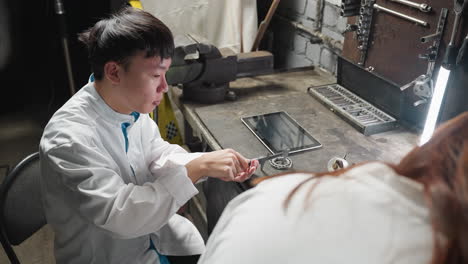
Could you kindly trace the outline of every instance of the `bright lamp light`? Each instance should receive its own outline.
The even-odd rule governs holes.
[[[430,104],[425,123],[423,132],[421,136],[419,145],[425,144],[431,137],[435,129],[436,124],[439,114],[442,102],[445,92],[450,74],[450,70],[449,70],[441,66],[438,74],[433,96],[432,96]]]

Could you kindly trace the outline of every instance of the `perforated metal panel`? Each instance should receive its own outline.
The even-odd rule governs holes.
[[[366,135],[369,135],[390,130],[394,128],[396,124],[396,119],[371,104],[338,84],[332,84],[332,85],[309,87],[308,92],[322,103],[340,116],[349,123],[355,127],[361,132]]]

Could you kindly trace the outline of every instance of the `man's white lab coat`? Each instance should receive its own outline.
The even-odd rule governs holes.
[[[196,228],[186,219],[176,214],[177,210],[193,196],[197,194],[197,190],[189,179],[184,165],[201,154],[190,154],[177,145],[172,145],[162,140],[157,127],[147,114],[138,114],[126,115],[115,112],[106,104],[96,91],[93,83],[88,83],[61,108],[56,112],[46,127],[40,145],[40,155],[42,174],[41,185],[47,222],[52,226],[55,232],[55,255],[58,263],[159,263],[158,254],[153,250],[149,250],[151,238],[158,252],[164,255],[191,255],[203,253],[204,243]]]

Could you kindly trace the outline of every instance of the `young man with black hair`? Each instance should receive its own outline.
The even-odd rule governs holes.
[[[170,66],[174,46],[173,37],[169,29],[160,21],[147,12],[129,7],[106,19],[101,20],[79,36],[80,40],[87,45],[93,75],[89,82],[54,114],[45,129],[40,145],[40,154],[42,173],[41,184],[47,221],[55,232],[55,252],[57,263],[169,263],[166,256],[199,255],[204,251],[204,243],[196,228],[186,219],[176,214],[177,210],[198,192],[193,184],[204,177],[213,177],[228,181],[243,181],[251,176],[258,164],[255,160],[251,161],[235,151],[230,149],[206,153],[188,153],[178,146],[167,143],[160,136],[157,126],[148,115],[160,102],[168,88],[164,75]]]

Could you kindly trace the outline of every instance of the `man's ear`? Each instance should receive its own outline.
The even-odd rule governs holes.
[[[120,65],[116,62],[112,61],[108,61],[104,66],[104,77],[109,80],[112,84],[116,85],[120,83],[120,76],[119,71],[123,70]]]

